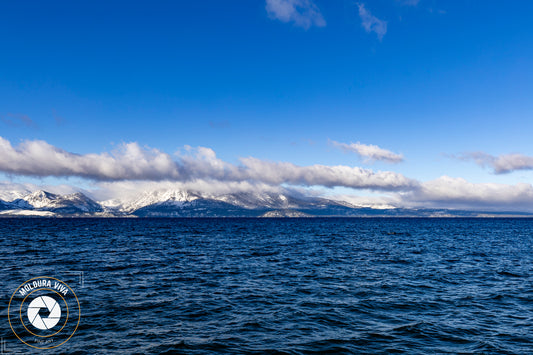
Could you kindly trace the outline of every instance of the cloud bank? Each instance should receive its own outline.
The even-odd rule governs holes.
[[[274,19],[277,19],[285,23],[292,22],[297,26],[307,29],[313,26],[324,27],[326,23],[317,6],[310,0],[266,0],[266,5],[265,7],[270,17]]]
[[[368,196],[361,196],[345,194],[334,196],[335,199],[344,201],[361,206],[377,208],[389,208],[393,207],[410,208],[441,208],[473,210],[492,212],[497,211],[522,212],[526,211],[533,212],[533,186],[528,183],[519,183],[515,185],[491,183],[471,183],[463,178],[442,176],[436,179],[421,183],[411,190]]]
[[[180,178],[180,173],[175,163],[170,156],[155,149],[143,149],[136,143],[123,144],[120,148],[111,153],[91,154],[82,155],[69,152],[51,145],[44,141],[39,140],[29,141],[23,141],[17,148],[13,147],[9,141],[0,136],[0,171],[10,174],[43,177],[49,176],[64,177],[74,176],[96,180],[111,180],[140,179],[157,180],[173,178]]]
[[[499,210],[518,211],[522,210],[533,211],[533,185],[525,183],[520,183],[513,185],[490,183],[472,183],[462,178],[456,178],[443,176],[437,179],[423,183],[415,189],[402,193],[396,194],[396,200],[405,206],[422,207],[439,207],[454,208],[458,209],[465,208],[474,208],[492,210]]]
[[[387,33],[387,21],[381,20],[374,16],[365,8],[364,4],[358,4],[359,13],[362,23],[362,25],[366,32],[370,33],[371,32],[375,32],[379,40],[382,40],[383,36]]]
[[[404,159],[403,155],[394,153],[388,150],[381,148],[376,145],[369,145],[363,144],[359,142],[353,143],[348,144],[335,141],[329,141],[333,146],[337,147],[346,152],[350,152],[355,153],[363,158],[367,161],[383,161],[391,163],[398,163],[403,161]]]
[[[355,205],[376,208],[392,208],[396,207],[413,208],[439,208],[466,209],[484,211],[526,211],[533,212],[533,188],[532,184],[522,183],[512,185],[489,183],[472,183],[462,178],[443,176],[435,180],[424,182],[405,191],[393,191],[383,192],[377,195],[358,195],[354,194],[326,195],[322,192],[301,188],[295,188],[274,185],[253,181],[218,181],[199,179],[184,182],[174,181],[111,181],[97,182],[93,185],[93,189],[81,189],[67,185],[52,185],[40,186],[29,183],[0,182],[0,200],[9,201],[19,198],[28,193],[41,189],[55,193],[66,194],[80,191],[98,201],[107,201],[106,205],[112,205],[114,199],[118,199],[117,203],[137,199],[140,193],[154,191],[191,191],[216,196],[226,194],[242,192],[259,193],[276,193],[308,195],[319,196],[351,203]]]
[[[258,193],[301,189],[305,194],[312,193],[312,187],[340,187],[369,190],[380,193],[369,197],[349,195],[342,197],[346,201],[377,207],[445,208],[511,211],[533,211],[533,186],[527,182],[512,185],[489,183],[472,183],[462,178],[444,176],[431,181],[421,182],[390,171],[378,171],[341,165],[319,165],[301,166],[288,162],[265,161],[254,157],[241,158],[238,164],[228,163],[218,158],[211,148],[186,146],[172,155],[153,148],[143,147],[136,143],[124,143],[113,151],[96,154],[77,154],[63,150],[44,141],[25,141],[15,147],[7,140],[0,137],[0,172],[19,176],[42,177],[80,177],[95,188],[89,191],[66,185],[40,187],[52,192],[65,193],[81,191],[101,201],[116,198],[133,198],[141,191],[174,189],[220,194],[244,191]],[[21,194],[39,189],[36,185],[27,183],[0,182],[0,199],[10,200]],[[520,164],[510,159],[495,159],[488,160],[502,171],[526,166],[527,161],[519,160]],[[363,149],[369,157],[391,157],[378,150],[372,154]],[[479,155],[480,161],[485,161],[485,155]]]
[[[176,153],[174,157],[155,148],[142,147],[137,143],[124,143],[117,149],[109,153],[93,154],[75,154],[51,145],[44,141],[24,141],[17,147],[13,147],[9,141],[0,137],[0,171],[8,174],[43,177],[49,176],[62,177],[79,177],[97,181],[121,181],[132,180],[161,181],[165,180],[185,182],[199,179],[217,181],[240,182],[244,181],[276,185],[288,184],[292,185],[333,187],[338,186],[354,188],[385,190],[400,190],[414,187],[418,183],[398,173],[387,171],[374,171],[367,169],[340,165],[334,166],[321,165],[299,166],[291,163],[266,161],[251,157],[241,158],[239,165],[231,164],[217,158],[216,154],[211,148],[185,146],[184,151]]]

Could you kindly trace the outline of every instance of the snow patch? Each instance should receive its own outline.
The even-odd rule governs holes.
[[[28,210],[22,210],[18,209],[16,210],[10,210],[0,211],[0,215],[17,216],[30,216],[49,217],[54,217],[57,215],[53,212],[48,211]]]

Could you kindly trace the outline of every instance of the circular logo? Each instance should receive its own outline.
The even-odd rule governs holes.
[[[48,330],[52,328],[57,325],[61,317],[61,308],[57,301],[53,298],[48,296],[39,296],[31,301],[28,307],[27,315],[30,322],[33,326],[41,330]],[[42,318],[40,314],[41,309],[47,309],[49,313],[47,317]]]
[[[9,302],[8,309],[8,318],[10,326],[17,338],[30,347],[41,349],[49,349],[57,347],[69,340],[77,329],[81,316],[79,301],[73,290],[63,281],[50,277],[36,277],[25,282],[15,290]]]

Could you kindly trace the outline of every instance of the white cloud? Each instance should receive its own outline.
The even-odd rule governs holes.
[[[362,157],[367,161],[383,161],[387,162],[394,163],[402,162],[404,159],[403,155],[394,153],[388,150],[381,148],[376,145],[369,145],[363,144],[359,142],[347,144],[334,141],[329,141],[333,146],[337,147],[346,152],[352,152],[357,154]]]
[[[345,187],[384,190],[396,190],[409,189],[419,184],[414,180],[410,179],[400,174],[389,171],[383,171],[373,172],[372,170],[339,165],[337,166],[315,165],[302,167],[286,162],[268,162],[253,158],[240,159],[251,179],[266,182],[272,184],[281,184],[285,183],[298,185],[313,186],[324,186],[328,187],[341,186]]]
[[[324,27],[326,23],[317,6],[310,0],[266,0],[266,9],[270,17],[277,19],[283,22],[292,22],[296,25],[307,29],[313,26]]]
[[[364,4],[358,4],[359,13],[362,23],[363,28],[369,33],[373,32],[377,34],[379,40],[382,40],[383,36],[387,33],[387,21],[381,20],[374,16],[365,8]]]
[[[141,147],[136,143],[129,143],[121,145],[119,149],[111,153],[93,154],[82,155],[71,153],[51,145],[44,141],[37,140],[31,141],[24,141],[15,149],[9,141],[0,136],[0,171],[11,174],[34,176],[75,176],[97,180],[146,179],[156,179],[180,178],[178,167],[168,154],[163,153],[155,149],[146,149]]]
[[[342,202],[346,202],[354,206],[360,207],[364,207],[378,209],[388,209],[395,208],[399,206],[399,199],[393,196],[361,196],[347,194],[328,196],[330,199]]]
[[[313,188],[289,187],[285,185],[274,185],[266,182],[249,180],[239,181],[224,181],[208,179],[197,179],[186,181],[103,181],[97,182],[89,189],[81,189],[67,185],[38,185],[26,183],[0,182],[0,200],[9,201],[34,191],[41,189],[55,193],[64,194],[80,191],[98,201],[118,199],[122,202],[137,199],[141,193],[149,191],[162,191],[175,190],[195,192],[200,192],[205,195],[219,196],[225,194],[244,192],[259,193],[274,193],[295,194],[327,198],[350,203],[361,207],[384,208],[400,207],[407,208],[444,208],[486,211],[526,211],[533,212],[533,185],[525,183],[521,183],[513,185],[489,183],[472,183],[462,178],[443,176],[435,180],[414,184],[409,188],[399,191],[382,191],[378,194],[363,191],[362,195],[346,193],[333,195],[323,190],[317,190]]]
[[[9,174],[32,176],[79,177],[99,181],[112,181],[135,180],[158,181],[168,180],[184,182],[198,180],[224,181],[260,183],[272,185],[290,184],[294,185],[331,187],[338,186],[384,190],[399,190],[413,187],[418,183],[397,173],[388,171],[374,171],[357,167],[316,165],[308,166],[300,166],[286,162],[273,162],[260,160],[252,157],[242,158],[240,166],[225,162],[218,158],[212,149],[204,147],[193,148],[186,145],[184,151],[176,153],[175,160],[168,154],[152,148],[142,147],[135,143],[125,143],[111,153],[91,154],[80,155],[69,152],[53,146],[43,141],[24,141],[16,148],[8,141],[0,137],[0,171]]]
[[[494,173],[499,174],[508,173],[519,170],[533,170],[533,157],[517,153],[511,154],[506,154],[498,156],[494,156],[483,152],[472,152],[468,153],[465,153],[458,156],[452,156],[459,159],[468,161],[472,160],[477,164],[483,167],[490,167]]]
[[[462,178],[443,176],[431,181],[423,182],[409,190],[397,192],[392,192],[360,196],[351,194],[336,195],[331,198],[366,207],[381,208],[399,207],[404,208],[445,208],[463,210],[472,210],[492,212],[496,211],[523,212],[533,212],[533,185],[526,183],[519,183],[514,185],[490,183],[472,183]]]
[[[533,157],[520,154],[507,154],[499,156],[495,159],[492,165],[494,169],[495,173],[499,174],[503,173],[507,173],[518,170],[533,170]]]
[[[400,199],[402,205],[407,206],[431,207],[464,208],[474,208],[496,210],[506,210],[513,211],[522,210],[533,211],[533,187],[531,184],[521,183],[513,185],[490,183],[472,183],[462,178],[455,178],[443,176],[435,180],[422,183],[419,187],[407,192],[397,194]]]
[[[206,193],[220,194],[243,191],[250,192],[273,192],[305,187],[305,192],[314,187],[344,187],[382,192],[379,198],[355,197],[346,200],[359,204],[379,206],[452,208],[461,209],[533,211],[533,185],[526,183],[512,185],[489,183],[471,183],[464,179],[444,176],[430,182],[420,182],[391,171],[374,171],[357,167],[320,165],[299,166],[289,162],[264,161],[253,157],[240,158],[240,164],[232,164],[219,159],[212,149],[204,147],[193,148],[188,146],[172,156],[153,148],[143,147],[136,143],[125,143],[110,153],[90,154],[75,154],[53,146],[43,141],[25,141],[14,148],[9,141],[0,137],[0,172],[21,176],[54,177],[80,177],[93,185],[89,192],[69,185],[42,186],[26,183],[0,182],[0,200],[10,200],[31,191],[42,189],[61,194],[82,191],[100,201],[119,197],[123,199],[134,198],[139,192],[165,189],[199,191]],[[518,164],[507,155],[507,159],[495,158],[493,164],[501,164],[498,171],[524,166],[525,163]],[[477,156],[483,160],[484,154]]]

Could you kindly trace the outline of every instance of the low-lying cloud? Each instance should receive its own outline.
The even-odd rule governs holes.
[[[491,183],[472,183],[462,178],[455,178],[447,176],[443,176],[434,180],[422,183],[416,188],[410,191],[397,193],[396,199],[402,206],[421,207],[452,208],[459,209],[471,209],[473,208],[491,210],[524,211],[533,211],[533,185],[526,183],[519,183],[514,185]]]
[[[299,166],[289,162],[266,161],[253,157],[241,158],[238,164],[229,163],[218,158],[211,148],[185,146],[173,155],[148,147],[143,147],[136,143],[124,143],[113,151],[96,154],[76,154],[56,147],[44,141],[25,141],[15,147],[7,140],[0,137],[0,172],[13,175],[35,177],[78,177],[84,179],[83,185],[95,187],[88,193],[99,200],[117,198],[134,197],[140,192],[148,190],[175,189],[206,192],[216,194],[246,191],[257,193],[299,189],[311,193],[313,187],[342,187],[376,191],[380,195],[344,196],[344,200],[359,204],[380,207],[447,208],[510,211],[533,211],[533,186],[527,182],[513,185],[490,183],[472,183],[462,178],[444,176],[431,181],[421,182],[391,171],[378,171],[342,165],[319,165]],[[0,192],[10,192],[0,194],[0,199],[7,200],[24,193],[39,189],[35,184],[0,182]],[[519,164],[512,159],[488,159],[483,155],[475,155],[484,165],[488,161],[495,170],[502,172],[527,166],[527,161]],[[40,187],[53,192],[68,193],[81,189],[68,185]]]
[[[395,163],[402,162],[404,159],[403,155],[394,153],[388,150],[381,148],[376,145],[369,145],[363,144],[359,142],[347,144],[334,141],[329,142],[334,146],[337,147],[346,152],[350,152],[355,153],[367,161],[383,161],[391,163]]]
[[[238,165],[226,162],[218,158],[212,149],[204,147],[193,148],[188,146],[173,156],[153,148],[142,147],[137,143],[124,143],[110,153],[90,154],[77,154],[69,152],[39,140],[22,142],[18,147],[13,147],[9,141],[0,137],[0,171],[8,174],[43,177],[51,176],[60,177],[79,177],[96,181],[125,181],[129,180],[162,181],[166,180],[185,182],[199,179],[217,181],[244,181],[274,185],[288,184],[292,185],[333,187],[338,186],[362,189],[391,190],[409,189],[419,184],[415,181],[395,172],[379,171],[341,165],[334,166],[322,165],[300,166],[287,162],[264,161],[253,157],[241,158]]]

